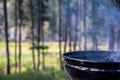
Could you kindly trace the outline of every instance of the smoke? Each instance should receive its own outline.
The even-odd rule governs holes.
[[[105,58],[110,62],[120,62],[120,52],[116,52],[118,53],[112,53],[109,57]]]
[[[119,27],[120,19],[120,11],[117,5],[118,4],[116,4],[111,0],[95,0],[97,1],[99,6],[98,5],[98,9],[97,13],[100,18],[102,18],[103,21],[104,19],[104,25],[108,27],[114,26],[115,27]]]
[[[110,29],[110,27],[118,27],[116,28],[120,27],[120,9],[118,5],[113,2],[114,1],[116,0],[93,0],[94,4],[92,5],[96,5],[95,8],[97,9],[94,9],[96,13],[96,16],[98,17],[92,17],[95,18],[99,18],[98,24],[97,24],[100,28],[102,24],[102,29],[104,25],[105,29],[108,29],[103,31],[106,31]],[[116,54],[116,52],[111,54],[111,55],[107,57],[107,60],[111,62],[120,62],[120,54],[119,50]],[[100,26],[101,19],[103,21],[101,25]],[[105,34],[109,34],[107,33],[105,32]],[[96,19],[92,19],[95,20],[98,20]],[[95,25],[96,23],[96,21],[95,21]],[[93,23],[92,25],[94,26]],[[97,30],[98,32],[98,27]]]

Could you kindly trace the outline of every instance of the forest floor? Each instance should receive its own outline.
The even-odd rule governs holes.
[[[10,60],[11,72],[12,74],[8,76],[7,74],[6,76],[6,55],[5,44],[4,42],[0,42],[0,80],[69,80],[69,79],[65,71],[60,71],[59,58],[59,44],[56,42],[48,42],[44,44],[50,48],[44,52],[46,52],[45,57],[45,63],[46,69],[47,70],[43,71],[41,66],[40,67],[40,71],[35,71],[34,73],[32,66],[32,51],[30,50],[31,44],[32,43],[26,42],[22,42],[22,54],[21,58],[22,62],[22,70],[20,74],[18,72],[16,75],[15,70],[15,59],[14,57],[15,47],[13,42],[10,42],[9,46],[10,52]],[[106,45],[105,47],[104,44],[98,47],[101,49],[106,49]],[[37,52],[35,49],[36,62],[37,64]],[[62,42],[62,54],[63,52],[63,48],[64,44]],[[41,64],[42,66],[42,57],[40,57],[41,59]],[[77,46],[77,50],[79,50],[78,45]],[[17,50],[17,55],[18,53],[18,48]],[[67,51],[69,50],[67,47]],[[89,47],[91,46],[89,45],[88,45]]]
[[[22,42],[22,58],[21,56],[22,64],[22,70],[20,74],[18,72],[16,75],[15,70],[15,58],[14,54],[15,48],[13,47],[15,47],[13,42],[10,42],[9,46],[10,52],[10,59],[11,73],[13,74],[9,75],[6,75],[6,55],[5,44],[4,42],[0,42],[0,80],[69,80],[69,79],[65,71],[61,71],[59,65],[60,67],[59,62],[59,50],[58,43],[54,42],[50,43],[46,43],[44,44],[50,48],[44,52],[46,52],[45,59],[45,65],[46,69],[47,70],[43,71],[41,65],[42,67],[42,56],[41,58],[41,62],[40,71],[33,71],[32,64],[33,66],[32,61],[32,51],[30,50],[31,44],[27,42]],[[37,64],[37,52],[35,49],[36,62]],[[18,53],[18,48],[17,50],[17,55]]]
[[[64,71],[57,71],[53,70],[55,71],[49,70],[45,71],[38,71],[40,72],[36,71],[38,72],[29,71],[23,72],[19,74],[14,74],[16,73],[9,75],[1,75],[0,73],[0,80],[70,80]]]

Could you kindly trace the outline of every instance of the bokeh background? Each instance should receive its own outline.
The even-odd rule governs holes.
[[[86,50],[110,50],[119,51],[120,47],[120,24],[119,26],[120,20],[120,1],[118,0],[0,0],[0,80],[70,80],[64,68],[64,61],[62,57],[62,54],[66,52]]]

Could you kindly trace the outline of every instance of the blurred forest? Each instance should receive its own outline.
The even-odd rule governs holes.
[[[80,1],[74,0],[67,1],[61,0],[60,6],[61,5],[60,10],[59,7],[59,1],[57,0],[56,1],[52,0],[45,0],[40,2],[36,0],[31,2],[33,3],[32,4],[28,1],[24,0],[20,1],[20,9],[19,11],[19,6],[18,1],[14,0],[7,0],[7,4],[8,26],[9,41],[14,41],[16,36],[16,40],[19,41],[19,28],[17,28],[15,27],[19,25],[19,17],[21,20],[20,24],[21,26],[21,40],[24,41],[31,41],[32,37],[31,29],[31,24],[33,27],[34,40],[37,41],[37,38],[40,37],[44,36],[44,41],[48,42],[59,41],[59,27],[61,25],[60,29],[61,33],[61,41],[65,41],[67,40],[70,46],[70,41],[73,42],[77,42],[77,41],[85,44],[81,44],[86,48],[86,46],[85,46],[89,41],[92,42],[94,50],[95,49],[97,49],[97,45],[105,40],[108,42],[109,38],[108,39],[111,26],[113,26],[113,28],[118,27],[118,24],[119,20],[117,19],[115,19],[119,17],[119,6],[118,8],[116,4],[119,3],[119,0],[115,2],[115,0],[105,1],[95,1],[97,0],[85,1],[85,2],[81,0]],[[0,36],[0,40],[3,41],[5,40],[4,29],[3,24],[4,26],[4,22],[3,1],[1,0],[0,7],[0,31],[1,35]],[[43,30],[42,29],[42,27],[40,27],[40,29],[41,31],[37,31],[39,27],[37,26],[42,26],[43,26]],[[116,35],[119,31],[114,31]],[[61,23],[60,21],[59,23],[59,18],[61,18]],[[61,14],[59,14],[59,11],[61,11]],[[38,36],[39,33],[42,36]],[[40,3],[41,3],[41,5],[37,4]],[[44,30],[44,33],[41,32]],[[42,38],[39,40],[42,41]],[[102,14],[100,13],[103,12]],[[20,15],[19,13],[20,11]]]
[[[54,59],[53,61],[58,60],[55,64],[57,64],[57,69],[59,65],[59,70],[64,70],[63,64],[62,53],[69,51],[88,50],[119,50],[120,48],[120,24],[119,26],[120,18],[120,1],[118,0],[0,0],[0,53],[0,57],[2,61],[0,63],[0,67],[2,62],[4,62],[6,68],[6,69],[2,71],[6,74],[16,73],[20,72],[19,73],[23,71],[23,65],[24,61],[25,58],[31,60],[31,64],[33,71],[46,70],[47,70],[46,65],[47,64]],[[53,71],[52,76],[55,76],[55,73]],[[6,55],[2,54],[4,50]],[[52,79],[55,80],[59,80],[57,79]],[[31,55],[31,58],[27,58],[30,57]],[[27,57],[24,56],[27,55]],[[13,67],[14,71],[12,69]],[[27,53],[29,54],[24,54]],[[14,66],[11,65],[13,64]],[[0,69],[1,71],[1,66]]]

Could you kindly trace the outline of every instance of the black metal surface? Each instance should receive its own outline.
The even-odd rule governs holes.
[[[120,80],[120,73],[119,72],[109,71],[92,71],[86,70],[82,70],[68,66],[67,65],[65,66],[68,73],[72,79],[73,80]]]
[[[65,66],[66,70],[73,80],[120,80],[120,62],[116,61],[117,62],[111,61],[107,58],[111,56],[110,55],[117,53],[118,52],[108,51],[79,51],[77,52],[71,52],[63,54],[63,56],[65,60]]]

